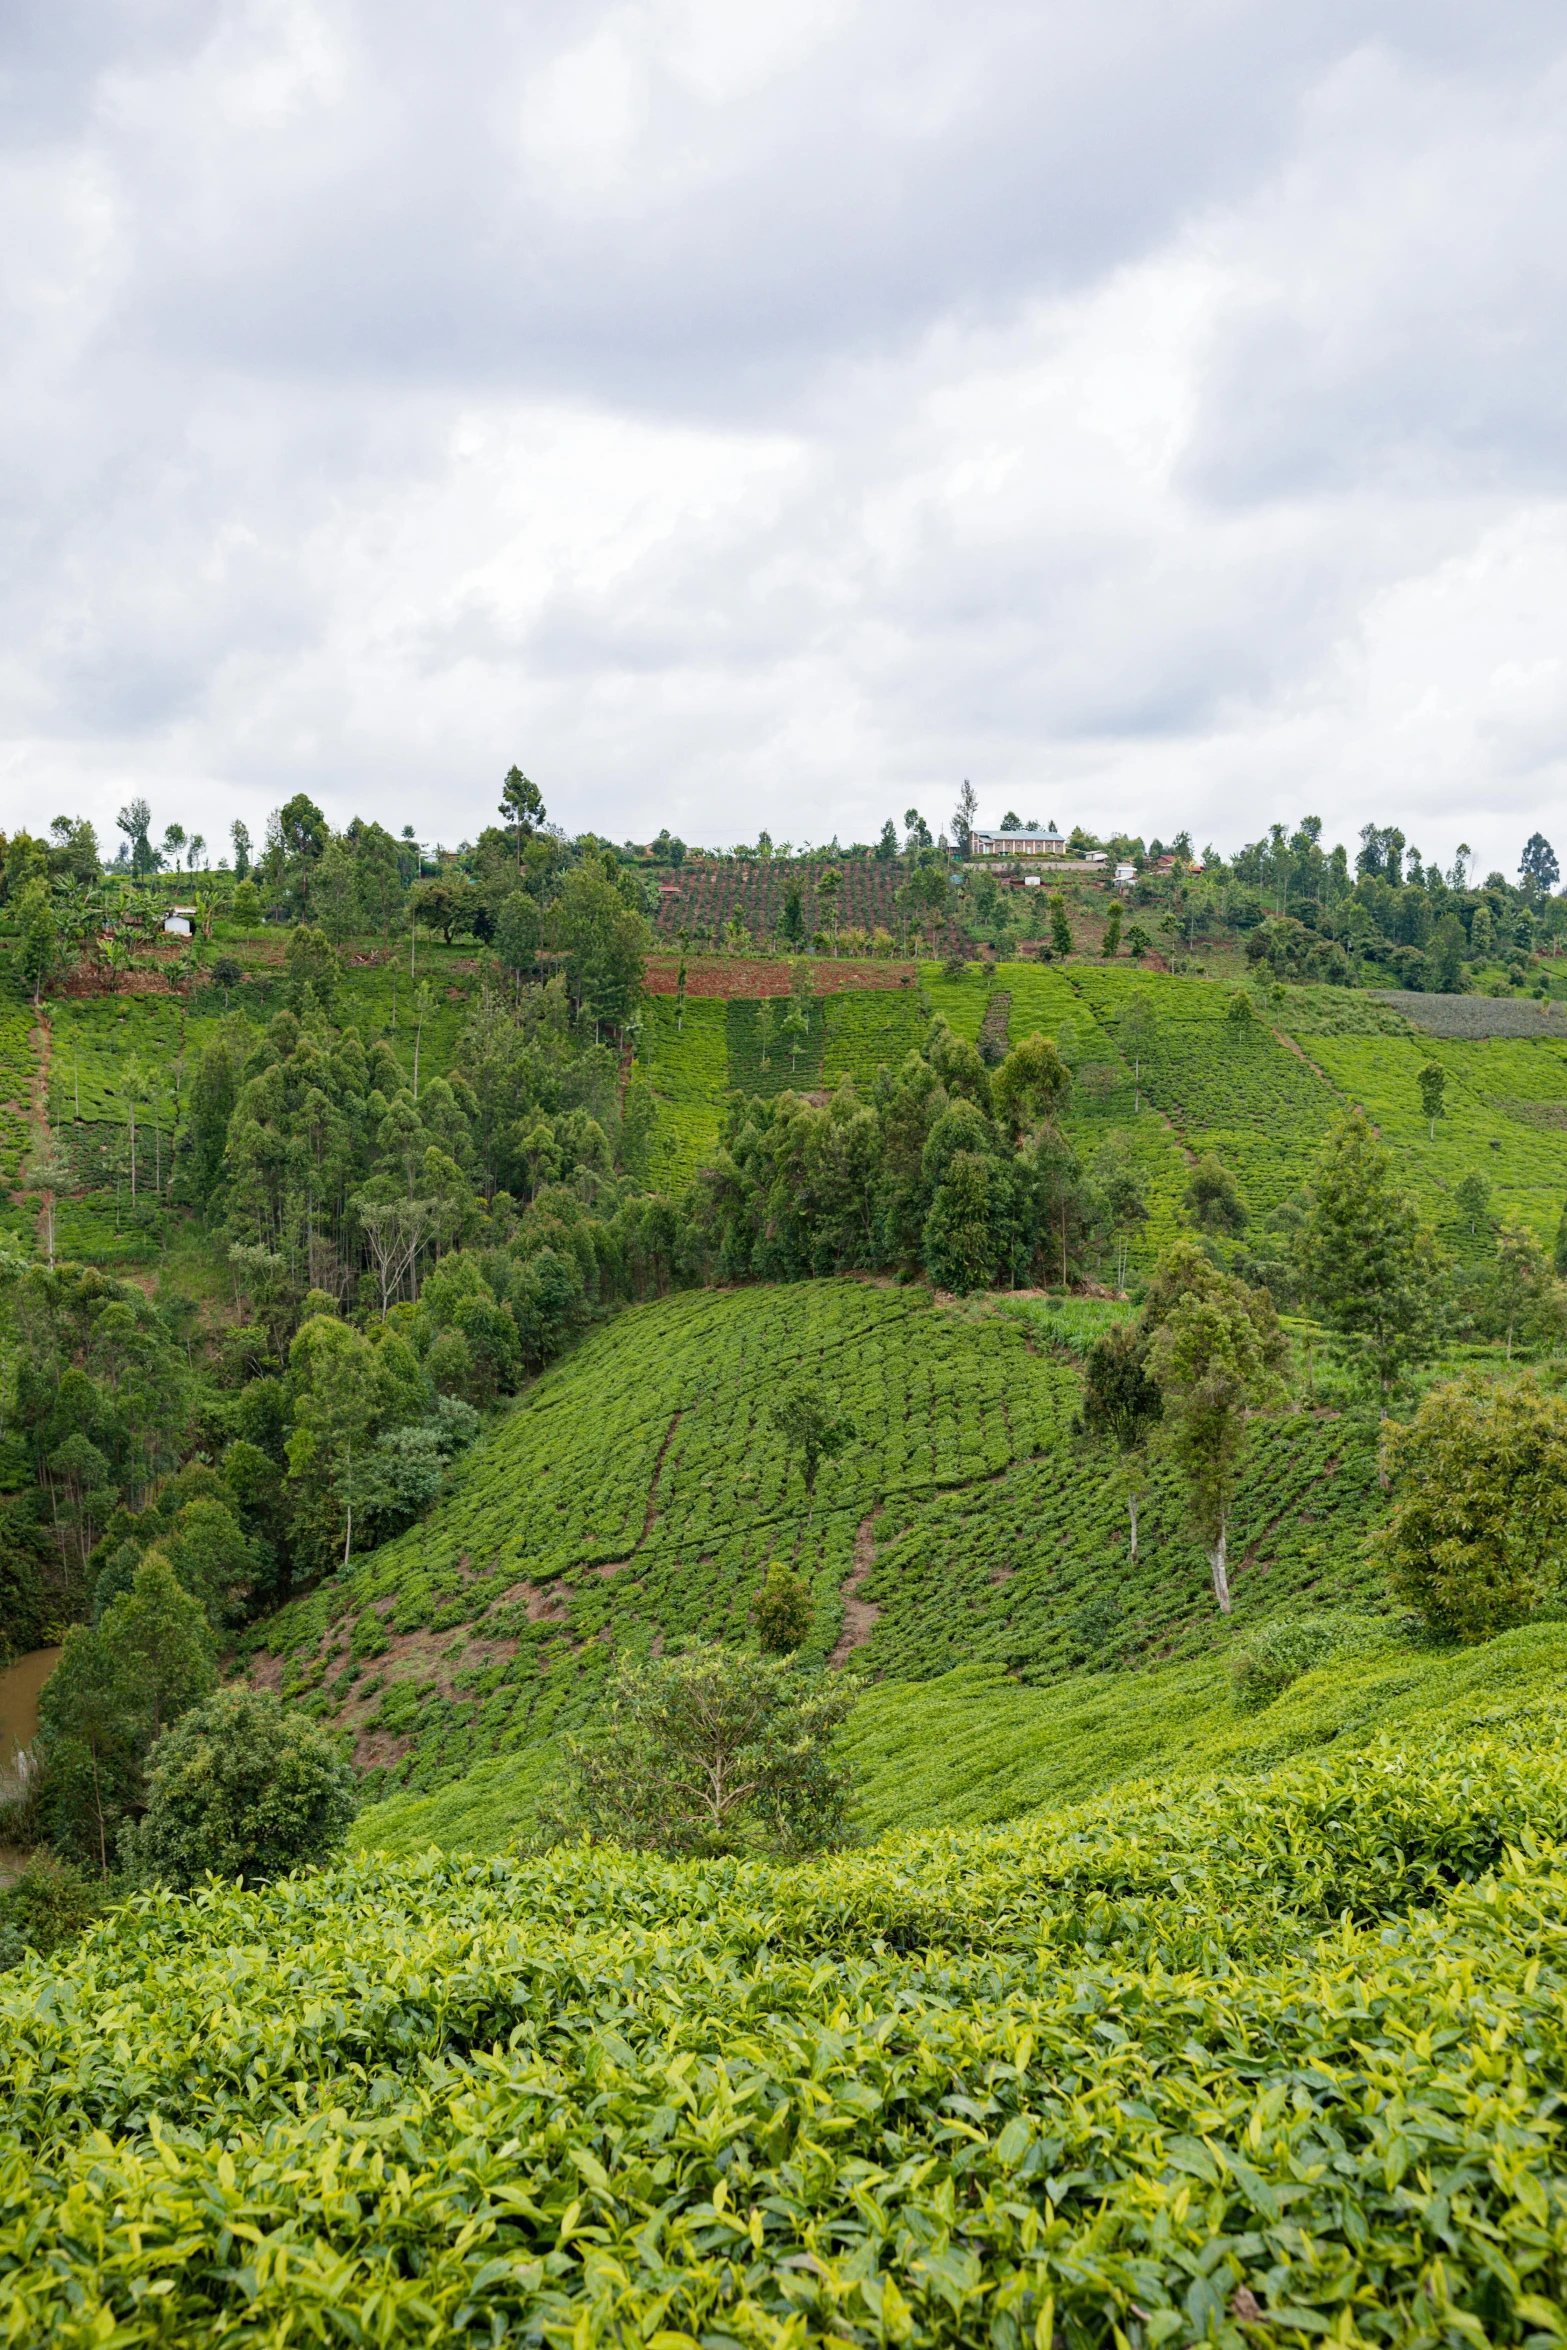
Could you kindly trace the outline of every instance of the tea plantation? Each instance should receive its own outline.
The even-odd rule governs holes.
[[[1567,2063],[1567,1735],[1558,1664],[1526,1723],[1444,1730],[1296,1759],[1258,1777],[1122,1785],[1113,1796],[994,1829],[942,1830],[787,1871],[756,1862],[666,1863],[585,1847],[535,1860],[374,1857],[252,1891],[137,1897],[51,1968],[31,1957],[0,1980],[0,2294],[10,2341],[68,2345],[270,2343],[653,2345],[935,2344],[1042,2350],[1199,2343],[1554,2345],[1567,2329],[1567,2200],[1558,2087]]]
[[[1130,1563],[1125,1498],[1105,1454],[1069,1435],[1078,1399],[1077,1350],[1122,1309],[981,1301],[965,1309],[936,1306],[922,1289],[840,1280],[683,1295],[624,1312],[538,1381],[459,1470],[455,1487],[422,1524],[337,1574],[252,1634],[251,1671],[350,1734],[371,1795],[438,1788],[488,1754],[517,1752],[588,1717],[620,1652],[641,1655],[695,1639],[747,1637],[749,1605],[769,1557],[789,1559],[817,1598],[807,1656],[847,1655],[869,1675],[913,1682],[979,1662],[1040,1686],[1087,1665],[1136,1670],[1206,1653],[1224,1636],[1178,1491],[1156,1474],[1141,1504],[1139,1562]],[[1285,1415],[1255,1424],[1231,1540],[1238,1626],[1311,1604],[1382,1605],[1363,1542],[1377,1509],[1372,1421],[1337,1411]],[[821,1470],[813,1512],[768,1414],[779,1386],[804,1370],[851,1415],[857,1440]]]

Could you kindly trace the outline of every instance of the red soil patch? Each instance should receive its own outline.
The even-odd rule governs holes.
[[[687,959],[686,994],[691,997],[734,998],[749,1001],[787,996],[791,989],[791,966],[777,958],[693,957]],[[811,990],[816,995],[853,990],[889,991],[915,985],[916,964],[901,960],[865,962],[816,958],[810,962]],[[645,984],[649,994],[674,995],[678,990],[678,958],[651,958],[647,964]]]
[[[843,1629],[827,1663],[834,1668],[844,1665],[853,1650],[867,1642],[882,1611],[878,1604],[860,1599],[857,1595],[875,1560],[875,1548],[872,1533],[875,1515],[869,1515],[861,1522],[856,1534],[853,1566],[841,1590],[844,1612]]]

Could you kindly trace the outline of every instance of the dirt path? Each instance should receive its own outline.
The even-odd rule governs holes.
[[[854,1650],[868,1641],[882,1611],[878,1604],[860,1599],[858,1593],[875,1562],[876,1555],[873,1534],[875,1511],[862,1520],[856,1532],[853,1566],[841,1589],[844,1612],[843,1630],[828,1660],[830,1668],[842,1667]]]

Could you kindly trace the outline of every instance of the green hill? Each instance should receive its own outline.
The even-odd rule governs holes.
[[[546,1374],[501,1418],[426,1521],[320,1586],[255,1634],[250,1670],[351,1733],[372,1794],[435,1789],[490,1753],[515,1753],[587,1718],[618,1655],[697,1638],[745,1638],[750,1599],[769,1557],[785,1557],[809,1580],[818,1604],[807,1657],[849,1657],[868,1676],[914,1682],[982,1662],[1029,1686],[1107,1662],[1129,1674],[1211,1652],[1228,1640],[1178,1494],[1157,1475],[1143,1505],[1135,1568],[1120,1489],[1104,1453],[1070,1437],[1078,1390],[1075,1348],[1119,1308],[1000,1298],[942,1307],[922,1289],[833,1280],[682,1295],[622,1313]],[[1375,1516],[1374,1425],[1362,1413],[1318,1409],[1257,1422],[1232,1535],[1238,1629],[1302,1604],[1381,1605],[1361,1539]],[[858,1441],[821,1471],[814,1514],[767,1414],[781,1382],[804,1371],[838,1396],[854,1420]]]

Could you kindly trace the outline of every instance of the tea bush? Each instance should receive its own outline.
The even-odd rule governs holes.
[[[936,1834],[794,1870],[730,1860],[678,1864],[583,1848],[529,1862],[361,1861],[331,1874],[131,1902],[50,1974],[32,1959],[0,1980],[0,2282],[13,2340],[86,2344],[309,2340],[783,2345],[810,2341],[1064,2347],[1277,2341],[1556,2343],[1567,2282],[1567,2194],[1553,2085],[1567,2063],[1567,1769],[1560,1712],[1528,1749],[1504,1736],[1448,1738],[1410,1755],[1391,1743],[1174,1798],[1158,1787],[1000,1830]]]

